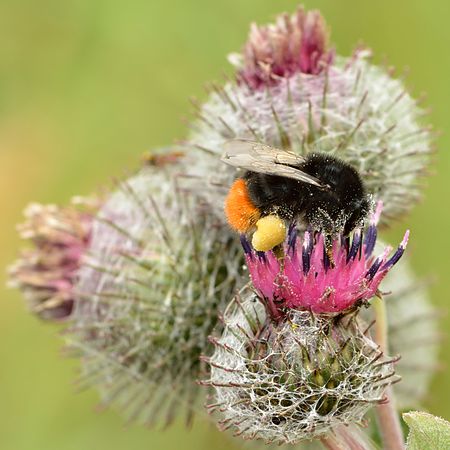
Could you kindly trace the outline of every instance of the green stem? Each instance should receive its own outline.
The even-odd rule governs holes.
[[[405,450],[404,439],[399,417],[396,410],[394,397],[392,387],[389,386],[385,392],[386,402],[377,406],[376,410],[379,427],[384,446],[384,450]],[[376,337],[376,341],[379,345],[382,352],[386,355],[388,354],[388,331],[387,316],[385,302],[379,298],[375,298],[372,303],[376,317],[375,331]]]

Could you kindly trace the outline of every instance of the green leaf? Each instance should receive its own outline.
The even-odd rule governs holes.
[[[403,414],[403,418],[410,428],[407,444],[407,450],[450,450],[450,423],[443,419],[427,413],[414,411]]]

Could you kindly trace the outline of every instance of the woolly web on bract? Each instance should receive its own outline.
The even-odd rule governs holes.
[[[169,422],[179,410],[187,410],[190,421],[198,389],[195,382],[203,368],[198,356],[208,351],[208,337],[217,322],[217,311],[224,306],[232,295],[239,280],[235,261],[239,259],[240,248],[202,203],[188,192],[179,190],[174,172],[146,168],[130,179],[119,182],[117,191],[111,195],[95,220],[89,254],[82,266],[76,288],[79,298],[73,326],[69,335],[71,349],[82,358],[83,375],[81,384],[98,386],[104,405],[116,404],[124,410],[129,420],[152,423],[162,416]]]
[[[215,88],[206,103],[198,108],[198,120],[194,123],[190,143],[204,152],[203,157],[191,151],[191,158],[196,158],[196,164],[191,166],[192,173],[200,178],[202,188],[205,178],[210,180],[212,188],[205,193],[210,202],[220,208],[227,190],[237,172],[219,161],[218,156],[222,154],[224,141],[235,138],[247,138],[305,154],[314,151],[327,152],[341,158],[358,169],[366,184],[369,192],[384,203],[383,220],[387,221],[408,211],[418,198],[420,191],[420,178],[429,162],[430,144],[430,131],[420,124],[423,112],[405,89],[401,81],[392,78],[381,69],[370,64],[360,53],[350,59],[339,58],[329,71],[317,76],[297,74],[287,79],[281,79],[278,85],[262,90],[251,90],[245,85],[227,84],[222,88]]]
[[[274,324],[267,321],[262,306],[253,294],[245,293],[243,299],[232,306],[225,316],[225,329],[219,339],[215,340],[215,352],[209,361],[211,368],[211,378],[203,383],[214,387],[215,397],[209,408],[221,414],[220,427],[231,430],[246,439],[261,439],[268,443],[294,443],[322,436],[341,424],[360,423],[372,404],[383,401],[383,394],[385,387],[398,379],[394,376],[393,359],[385,359],[374,343],[360,328],[354,315],[335,321],[323,319],[308,312],[292,311],[284,323]]]

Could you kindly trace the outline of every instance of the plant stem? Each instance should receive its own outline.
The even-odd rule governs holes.
[[[384,450],[405,450],[404,439],[399,417],[396,410],[394,397],[392,388],[390,385],[385,392],[386,402],[377,406],[376,410],[379,427],[384,446]],[[375,298],[372,303],[375,311],[376,319],[375,329],[376,341],[380,346],[381,351],[386,355],[388,354],[388,328],[385,302],[379,298]]]
[[[340,437],[344,440],[346,444],[344,448],[347,450],[368,450],[369,448],[365,442],[358,438],[358,434],[353,434],[348,430],[346,426],[340,426],[338,432]]]
[[[321,441],[325,448],[329,450],[342,450],[342,448],[339,444],[332,436],[321,437]]]
[[[321,439],[322,444],[329,450],[369,450],[369,448],[364,441],[359,440],[357,434],[355,435],[350,432],[347,426],[342,425],[335,429],[334,435],[330,434],[326,436]]]

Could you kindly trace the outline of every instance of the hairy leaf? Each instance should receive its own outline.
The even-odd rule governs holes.
[[[407,450],[441,450],[450,449],[450,423],[443,419],[427,413],[415,411],[403,414],[403,418],[410,428],[407,444]]]

